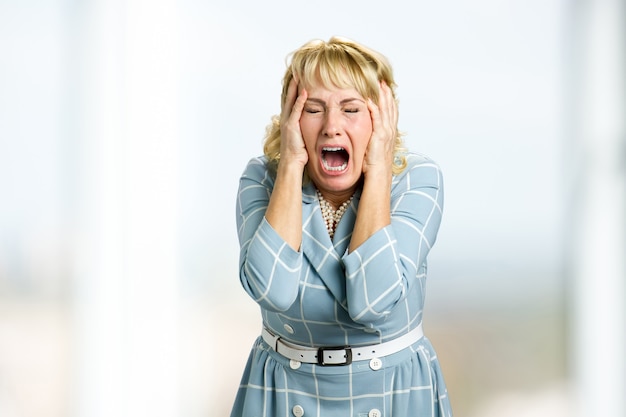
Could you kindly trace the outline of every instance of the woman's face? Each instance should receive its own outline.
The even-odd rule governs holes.
[[[365,153],[372,133],[372,120],[366,101],[354,88],[338,88],[319,85],[307,88],[308,96],[300,121],[301,130],[308,155],[307,171],[310,178],[327,199],[341,201],[350,197],[355,190],[362,173]]]

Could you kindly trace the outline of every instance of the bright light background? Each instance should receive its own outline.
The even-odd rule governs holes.
[[[609,72],[609,99],[571,87],[595,72],[593,66],[570,67],[589,58],[576,48],[582,44],[602,59],[619,49],[619,41],[586,45],[587,14],[565,0],[387,1],[293,3],[289,1],[104,0],[84,1],[27,0],[0,3],[0,417],[108,416],[227,416],[250,347],[260,328],[258,310],[239,287],[234,204],[239,176],[249,158],[260,154],[265,127],[279,108],[280,82],[288,53],[310,39],[339,35],[352,38],[384,53],[394,66],[400,102],[400,123],[410,149],[428,154],[443,167],[446,189],[444,221],[429,263],[430,278],[425,328],[440,356],[456,416],[571,416],[571,383],[594,372],[574,364],[588,355],[569,313],[581,297],[579,270],[597,271],[593,258],[586,264],[577,261],[585,251],[585,238],[571,228],[591,210],[601,213],[607,200],[612,206],[606,229],[623,224],[624,161],[616,160],[616,188],[598,196],[599,206],[576,209],[586,197],[577,193],[577,149],[599,149],[599,164],[619,142],[604,147],[593,140],[597,130],[610,140],[624,133],[623,124],[583,124],[583,139],[576,139],[582,110],[571,103],[586,97],[624,110],[618,75]],[[613,249],[602,262],[607,280],[591,310],[613,293],[604,339],[614,347],[607,358],[623,354],[623,331],[611,340],[611,332],[623,328],[623,293],[615,278],[623,275],[623,232],[612,235]],[[609,2],[593,28],[609,26],[621,3]],[[613,387],[624,387],[621,360]]]

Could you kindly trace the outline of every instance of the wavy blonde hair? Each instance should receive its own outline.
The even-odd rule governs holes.
[[[306,87],[320,84],[341,88],[355,88],[363,98],[372,99],[375,103],[379,103],[379,84],[382,80],[390,87],[394,100],[397,100],[395,93],[396,86],[391,66],[384,56],[375,51],[346,38],[332,37],[328,42],[317,40],[310,41],[290,54],[291,59],[288,63],[282,83],[281,108],[285,105],[288,87],[294,76]],[[280,115],[275,115],[267,128],[263,150],[272,167],[276,168],[280,159],[280,146],[281,142],[280,127]],[[395,156],[392,171],[396,175],[403,171],[407,164],[405,154],[406,150],[403,145],[402,135],[396,128],[397,134],[395,141]]]

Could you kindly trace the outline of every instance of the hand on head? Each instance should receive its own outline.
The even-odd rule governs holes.
[[[300,164],[303,168],[309,159],[302,135],[300,124],[300,119],[307,97],[307,93],[304,88],[298,95],[298,82],[294,76],[289,84],[285,101],[282,106],[280,118],[281,142],[280,147],[281,161],[288,163],[294,162]]]
[[[368,108],[370,111],[373,129],[371,138],[368,145],[363,166],[363,172],[367,174],[367,170],[374,168],[391,169],[393,162],[397,131],[398,115],[397,104],[390,87],[382,80],[379,86],[379,103],[375,104],[370,98],[368,101]]]

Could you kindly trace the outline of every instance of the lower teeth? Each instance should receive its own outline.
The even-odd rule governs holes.
[[[329,166],[326,161],[323,161],[324,167],[329,171],[340,171],[345,170],[345,169],[347,166],[347,162],[344,162],[342,165],[333,167],[334,166]]]

